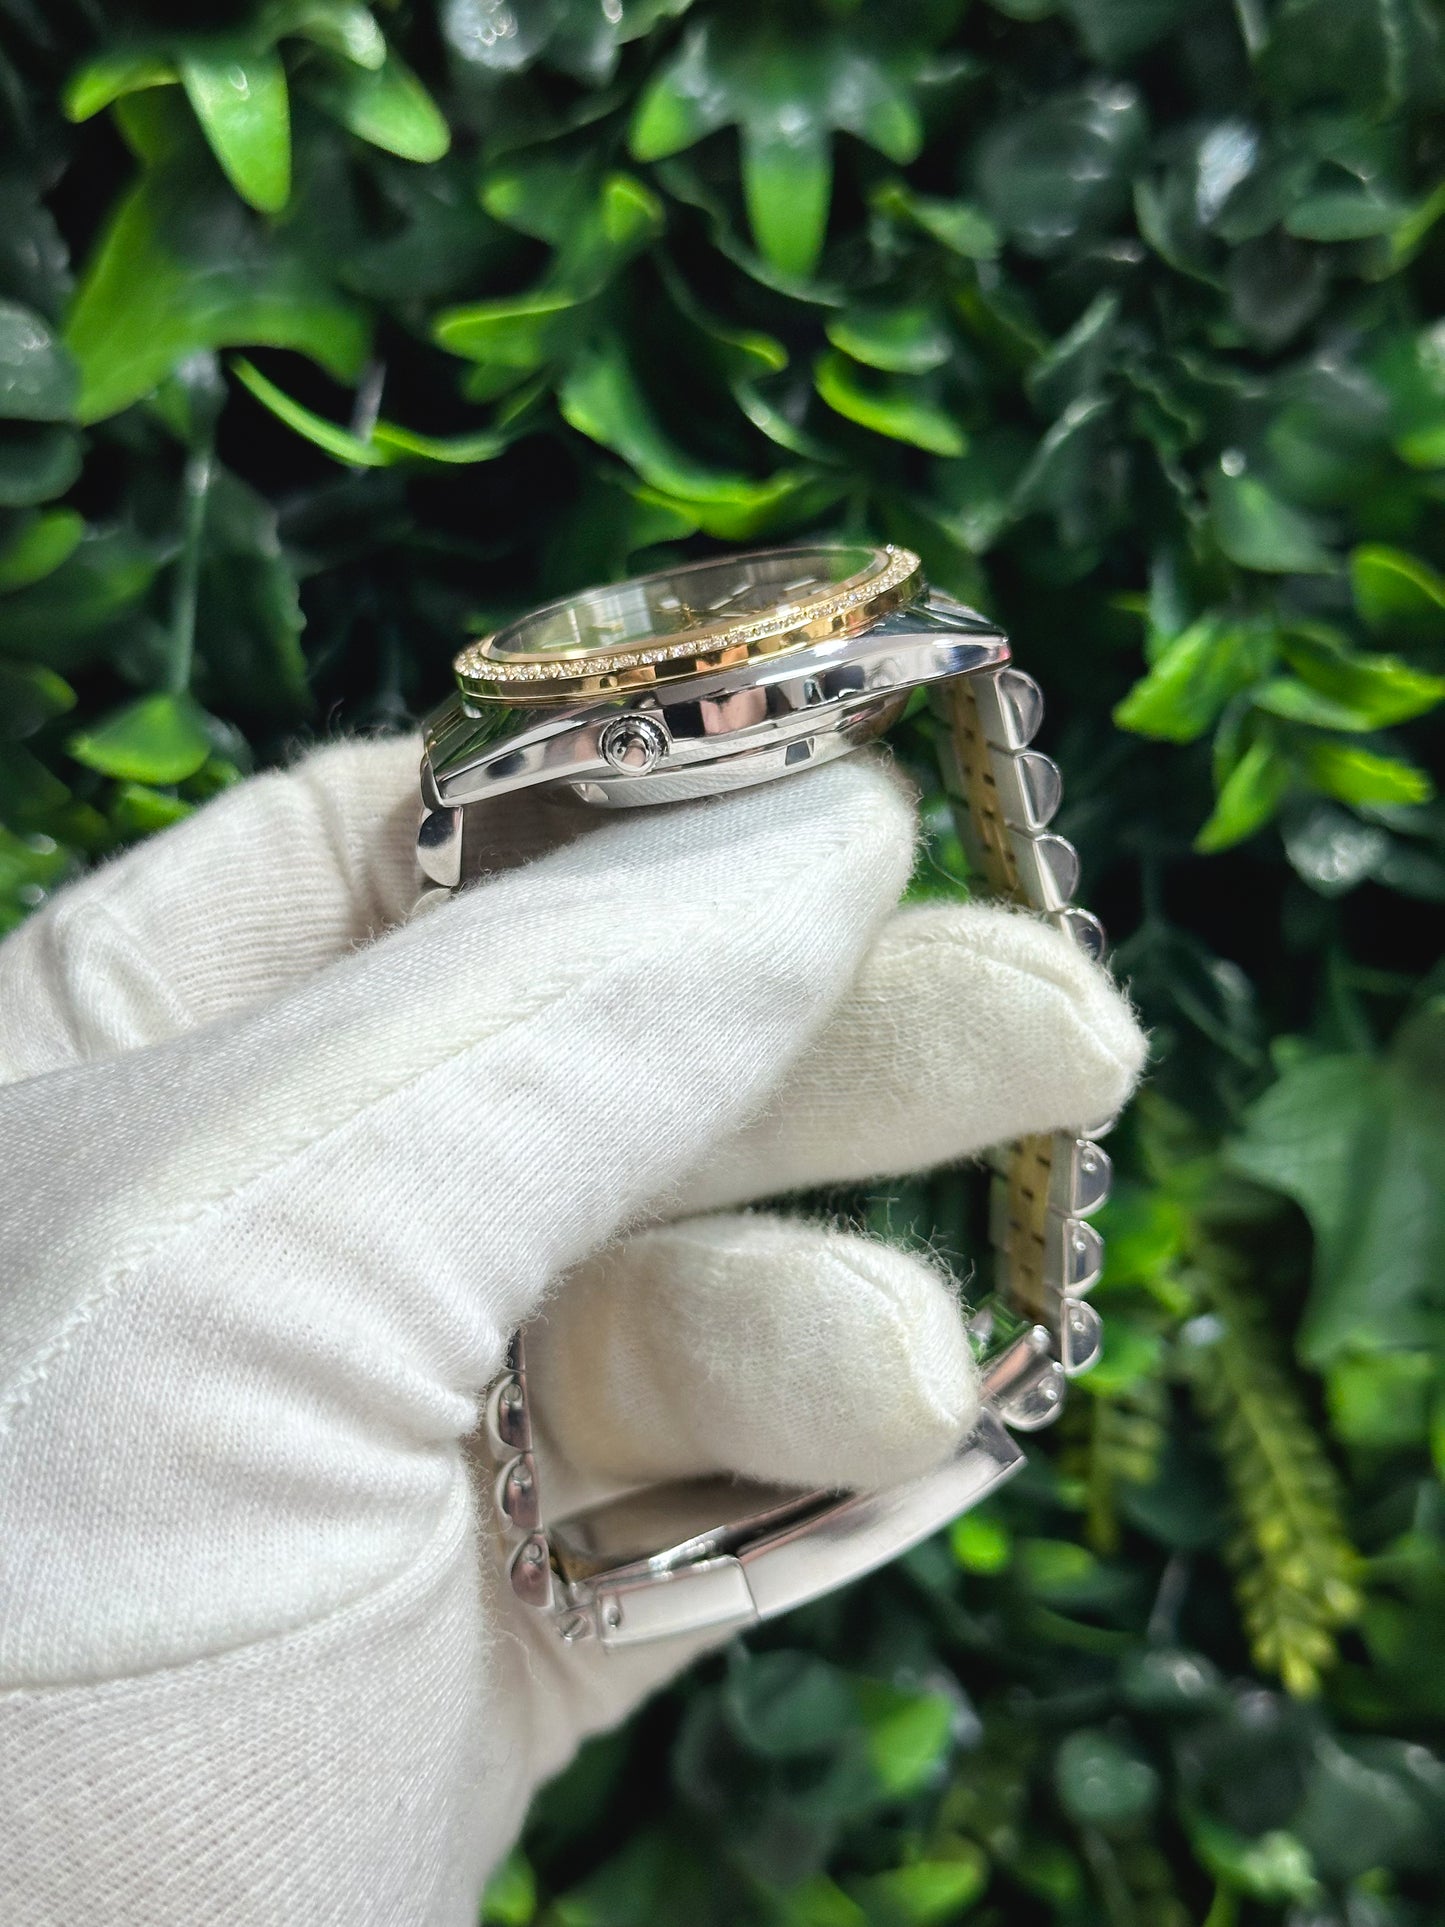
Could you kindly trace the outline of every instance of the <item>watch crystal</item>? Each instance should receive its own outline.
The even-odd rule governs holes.
[[[598,587],[548,605],[471,644],[456,658],[455,667],[463,694],[478,702],[558,702],[666,681],[850,633],[923,592],[919,559],[908,550],[855,543],[815,544],[695,562],[617,585]]]
[[[715,559],[598,590],[544,608],[499,631],[491,640],[487,654],[501,667],[511,659],[569,658],[606,655],[701,627],[736,623],[821,594],[868,572],[878,552],[868,546],[839,544]]]

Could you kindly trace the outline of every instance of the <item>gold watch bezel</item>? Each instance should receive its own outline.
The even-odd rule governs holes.
[[[915,600],[925,588],[919,556],[904,548],[878,544],[867,568],[828,588],[740,620],[702,624],[616,651],[595,650],[579,657],[498,655],[492,649],[506,628],[472,642],[455,657],[453,666],[461,693],[471,702],[531,707],[567,703],[662,684],[739,665],[841,635],[856,634],[880,616]],[[721,558],[712,557],[635,578],[636,584],[663,583],[694,570],[714,566]],[[560,599],[528,614],[527,621],[609,591],[598,588]],[[750,551],[759,561],[789,554],[788,548]],[[811,543],[808,549],[862,545]]]

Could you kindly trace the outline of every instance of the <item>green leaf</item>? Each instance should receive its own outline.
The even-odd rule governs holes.
[[[0,757],[0,816],[14,826],[43,823],[65,807],[70,799],[70,792],[45,763],[19,743],[9,743]]]
[[[969,260],[990,260],[997,255],[1001,242],[997,225],[973,203],[917,194],[903,181],[882,184],[871,197],[873,206],[890,217],[913,224],[954,254]]]
[[[723,1692],[728,1721],[754,1754],[771,1759],[798,1759],[827,1750],[858,1725],[858,1713],[848,1681],[837,1668],[810,1654],[795,1650],[755,1653],[738,1648]]]
[[[1213,531],[1224,554],[1244,569],[1276,573],[1322,573],[1335,566],[1309,518],[1279,498],[1255,477],[1220,467],[1209,477],[1208,490]]]
[[[598,292],[619,269],[662,233],[665,218],[661,200],[645,183],[625,172],[609,172],[603,179],[594,205],[571,225],[555,260],[549,283],[587,295]]]
[[[1010,507],[1015,514],[1049,510],[1065,533],[1064,540],[1071,546],[1088,538],[1086,532],[1097,528],[1095,507],[1099,499],[1098,474],[1108,446],[1108,432],[1114,408],[1109,396],[1096,395],[1076,397],[1046,432],[1017,480]]]
[[[514,1849],[488,1879],[481,1909],[481,1920],[485,1927],[527,1927],[535,1918],[537,1907],[536,1881],[531,1865],[519,1847]]]
[[[1259,627],[1206,616],[1166,644],[1146,674],[1114,709],[1113,716],[1118,727],[1147,737],[1184,743],[1196,740],[1215,722],[1229,699],[1267,672],[1273,653],[1269,638]]]
[[[831,344],[856,361],[887,373],[922,375],[945,364],[954,351],[954,342],[940,313],[935,307],[918,305],[895,308],[875,309],[859,305],[840,315],[828,317],[824,329]]]
[[[14,168],[0,172],[0,286],[8,296],[49,317],[55,315],[69,290],[69,248],[54,217],[41,198],[38,181]]]
[[[1412,466],[1423,469],[1437,469],[1445,466],[1445,424],[1415,431],[1401,438],[1398,447],[1401,457]]]
[[[291,170],[290,119],[286,75],[276,50],[258,51],[239,43],[192,42],[183,47],[177,61],[181,81],[212,151],[241,197],[258,210],[273,214],[285,206],[290,194]]]
[[[1363,822],[1357,814],[1322,798],[1302,800],[1288,812],[1282,826],[1284,849],[1292,869],[1318,894],[1329,897],[1346,894],[1368,878],[1381,875],[1392,858],[1392,838],[1379,824]]]
[[[663,497],[688,504],[691,509],[713,505],[727,512],[723,525],[771,510],[811,476],[784,471],[762,481],[701,462],[678,446],[661,425],[621,342],[608,338],[579,353],[557,391],[559,411],[572,428],[622,457],[645,484]]]
[[[1333,1432],[1346,1443],[1378,1449],[1402,1449],[1425,1442],[1429,1436],[1432,1406],[1440,1375],[1440,1362],[1425,1350],[1371,1350],[1344,1354],[1330,1362],[1326,1382],[1326,1397]]]
[[[1203,1654],[1189,1649],[1156,1645],[1142,1649],[1124,1664],[1120,1684],[1124,1699],[1133,1710],[1163,1717],[1186,1716],[1228,1705],[1228,1691],[1217,1667]]]
[[[81,438],[63,426],[48,424],[21,424],[0,437],[0,508],[28,507],[55,499],[73,485],[81,470]]]
[[[1436,1002],[1405,1023],[1383,1063],[1358,1053],[1303,1058],[1293,1063],[1248,1111],[1243,1132],[1228,1148],[1231,1168],[1296,1200],[1308,1216],[1315,1235],[1314,1282],[1297,1340],[1302,1356],[1317,1367],[1352,1351],[1430,1345],[1445,1275],[1445,1005]]]
[[[66,560],[38,581],[0,600],[0,652],[37,659],[63,672],[94,657],[102,636],[139,605],[153,583],[164,552],[124,530],[91,531],[76,545]]]
[[[74,734],[67,746],[72,758],[107,776],[149,785],[169,785],[193,774],[206,760],[211,748],[203,713],[191,697],[161,694],[145,697],[113,713],[92,728]]]
[[[784,276],[808,276],[821,254],[831,196],[831,132],[848,131],[900,163],[913,159],[922,143],[922,126],[908,84],[920,61],[913,49],[902,48],[894,62],[842,31],[814,30],[806,40],[785,34],[777,20],[731,23],[724,37],[703,23],[689,31],[678,53],[644,89],[629,131],[630,152],[640,161],[655,161],[678,153],[723,126],[735,124],[740,128],[743,187],[754,237],[765,258]]]
[[[1365,545],[1355,549],[1350,556],[1351,583],[1355,606],[1362,619],[1374,632],[1424,638],[1445,638],[1445,578],[1419,558],[1385,545]]]
[[[1428,72],[1439,56],[1433,18],[1423,10],[1406,9],[1398,13],[1374,0],[1284,0],[1258,50],[1259,73],[1279,109],[1325,101],[1382,115],[1400,109],[1422,70]]]
[[[1384,654],[1369,654],[1352,649],[1342,636],[1321,625],[1294,624],[1280,632],[1279,649],[1299,677],[1323,697],[1363,718],[1365,727],[1384,728],[1427,713],[1445,698],[1445,678],[1428,675],[1397,657]]]
[[[138,838],[151,835],[171,826],[192,813],[194,805],[170,792],[138,783],[125,783],[118,790],[109,813],[112,827],[123,838]]]
[[[76,371],[67,351],[41,316],[10,301],[0,300],[0,418],[47,422],[65,421],[72,416],[78,387]]]
[[[369,437],[363,437],[332,422],[289,396],[244,358],[237,358],[232,368],[243,385],[281,421],[335,459],[351,467],[370,468],[386,467],[407,458],[457,465],[490,460],[508,446],[511,436],[490,429],[451,437],[428,436],[384,420],[377,420]]]
[[[1390,237],[1388,257],[1390,271],[1397,271],[1410,263],[1445,212],[1445,181],[1441,181],[1406,211]]]
[[[116,101],[113,115],[117,129],[132,155],[146,168],[158,168],[177,163],[183,155],[190,167],[216,185],[211,176],[217,171],[196,118],[178,85],[175,94],[163,89],[143,90]]]
[[[1261,738],[1246,749],[1221,785],[1213,811],[1194,839],[1194,848],[1202,854],[1216,854],[1247,839],[1273,818],[1290,786],[1291,768],[1268,739]]]
[[[749,124],[742,134],[742,180],[752,233],[761,252],[781,273],[804,278],[814,269],[822,252],[831,197],[832,165],[830,144],[822,128]]]
[[[1022,1540],[1017,1547],[1016,1568],[1030,1593],[1049,1605],[1064,1608],[1093,1608],[1117,1599],[1120,1588],[1120,1570],[1105,1565],[1088,1547],[1070,1540],[1034,1537]]]
[[[76,701],[75,693],[68,683],[52,671],[38,665],[0,660],[0,740],[13,742],[34,734],[47,723],[72,708]]]
[[[1085,1393],[1092,1397],[1110,1398],[1157,1379],[1163,1348],[1159,1332],[1130,1321],[1125,1315],[1115,1314],[1109,1320],[1108,1340],[1103,1356],[1091,1371]]]
[[[1324,243],[1361,240],[1393,231],[1409,212],[1403,202],[1381,195],[1371,187],[1356,184],[1339,189],[1309,194],[1289,208],[1283,221],[1286,231],[1297,238]]]
[[[1345,1745],[1323,1735],[1314,1755],[1302,1806],[1293,1824],[1323,1877],[1334,1882],[1356,1881],[1378,1867],[1434,1869],[1439,1867],[1438,1836],[1442,1806],[1442,1770],[1432,1757],[1433,1773],[1421,1772],[1420,1749],[1403,1740],[1384,1738],[1357,1740]]]
[[[1295,1836],[1279,1827],[1247,1835],[1199,1811],[1189,1812],[1189,1838],[1203,1866],[1224,1884],[1224,1892],[1236,1891],[1264,1903],[1309,1902],[1320,1896],[1320,1886],[1308,1851]]]
[[[366,6],[349,4],[332,5],[324,4],[304,7],[294,16],[289,30],[366,69],[380,69],[387,59],[387,46],[380,28]]]
[[[726,124],[735,108],[728,89],[718,84],[711,71],[711,52],[706,29],[689,32],[676,59],[650,80],[639,101],[629,130],[628,149],[637,161],[653,161],[678,153]]]
[[[1137,90],[1122,81],[1096,80],[1076,89],[1054,91],[1041,103],[1001,117],[983,136],[975,165],[979,197],[987,214],[1022,251],[1040,257],[1055,256],[1084,236],[1104,232],[1127,210],[1132,172],[1141,157],[1148,126]]]
[[[1343,802],[1358,805],[1383,804],[1414,804],[1430,800],[1435,788],[1426,772],[1400,758],[1382,754],[1349,742],[1314,738],[1303,745],[1300,752],[1302,770],[1314,788]]]
[[[819,1875],[768,1897],[778,1908],[768,1927],[871,1927],[868,1918],[857,1904],[825,1875]]]
[[[239,203],[180,161],[148,175],[120,201],[87,266],[67,320],[65,338],[81,369],[82,387],[77,413],[85,423],[105,418],[144,395],[194,353],[231,346],[286,347],[308,355],[341,381],[356,377],[364,359],[368,340],[366,320],[292,244],[260,227]]]
[[[657,196],[633,176],[612,172],[585,195],[566,195],[558,205],[566,227],[548,273],[540,285],[523,295],[474,303],[444,311],[433,325],[438,344],[488,370],[481,386],[471,390],[477,400],[501,391],[509,382],[538,369],[580,335],[581,305],[597,295],[631,258],[657,236],[663,226],[663,211]],[[551,176],[545,169],[537,180],[527,176],[524,193],[546,193]]]
[[[468,465],[493,459],[511,444],[514,434],[488,429],[448,436],[439,436],[422,433],[380,418],[372,431],[372,445],[394,460],[411,458],[451,465]]]
[[[634,1833],[609,1857],[549,1905],[548,1913],[555,1927],[637,1927],[640,1921],[678,1927],[684,1919],[696,1919],[705,1901],[703,1871],[695,1856],[687,1854],[682,1842],[659,1826],[650,1826]]]
[[[1391,402],[1393,444],[1403,460],[1415,468],[1432,469],[1445,466],[1445,351],[1445,332],[1436,323],[1404,335],[1392,335],[1375,358],[1375,374],[1385,387]]]
[[[952,414],[905,378],[879,380],[866,375],[856,362],[839,353],[822,356],[813,370],[816,392],[837,413],[874,433],[911,444],[943,457],[962,455],[967,447],[968,436]]]
[[[445,118],[418,77],[393,50],[380,68],[341,64],[308,75],[307,89],[323,108],[358,138],[407,160],[424,163],[438,160],[450,149],[450,130]]]
[[[1148,1286],[1172,1272],[1187,1246],[1190,1221],[1180,1202],[1156,1187],[1121,1181],[1114,1185],[1097,1221],[1107,1250],[1107,1270],[1100,1290],[1108,1293],[1131,1286]]]
[[[487,367],[504,369],[519,377],[544,365],[564,335],[566,322],[576,310],[577,296],[554,290],[519,299],[481,302],[445,311],[437,320],[434,331],[438,344],[450,351]]]
[[[60,508],[35,515],[19,524],[0,553],[0,593],[16,590],[42,580],[60,566],[76,548],[85,531],[85,520],[73,509]]]
[[[1366,731],[1374,727],[1371,717],[1362,711],[1327,695],[1294,677],[1280,676],[1261,681],[1250,693],[1251,706],[1259,711],[1312,726],[1347,731]]]
[[[849,1891],[863,1909],[871,1927],[948,1927],[982,1895],[988,1885],[988,1862],[980,1849],[960,1844],[958,1858],[916,1861],[891,1871],[849,1881]]]
[[[1042,412],[1051,417],[1062,413],[1070,404],[1099,391],[1109,365],[1120,309],[1118,297],[1111,291],[1097,297],[1062,338],[1051,345],[1046,353],[1030,368],[1024,381],[1030,397]]]
[[[1345,1236],[1352,1207],[1351,1191],[1359,1192],[1350,1170],[1367,1128],[1378,1112],[1378,1072],[1369,1057],[1356,1054],[1306,1057],[1287,1064],[1277,1081],[1248,1109],[1242,1134],[1230,1144],[1228,1155],[1231,1168],[1295,1200],[1309,1216],[1316,1238],[1316,1286],[1338,1266],[1338,1249]]]
[[[48,835],[24,836],[0,825],[0,926],[11,928],[45,897],[46,893],[62,880],[71,860],[71,854]]]
[[[177,83],[181,77],[169,54],[145,49],[117,49],[98,55],[77,69],[66,84],[61,97],[63,112],[73,122],[83,122],[124,96],[136,91]]]
[[[1011,1557],[1012,1543],[1008,1530],[991,1513],[973,1510],[958,1518],[949,1529],[950,1548],[957,1563],[965,1571],[989,1576],[1006,1569]]]
[[[492,218],[535,238],[561,247],[578,222],[589,218],[600,188],[597,176],[566,150],[553,152],[543,148],[506,156],[484,173],[477,193],[482,205]]]
[[[277,511],[229,470],[215,467],[205,511],[196,587],[194,690],[208,707],[244,720],[289,721],[308,712],[311,700],[300,639],[304,624],[296,573],[279,540]]]
[[[1148,1762],[1103,1729],[1085,1728],[1067,1735],[1055,1756],[1054,1781],[1062,1805],[1076,1824],[1116,1831],[1135,1825],[1156,1807],[1160,1793],[1159,1775]]]
[[[822,474],[804,467],[777,471],[764,481],[750,482],[721,495],[712,487],[703,495],[678,494],[646,485],[632,485],[633,499],[656,512],[677,518],[691,531],[700,531],[723,541],[740,542],[757,535],[804,525],[837,502],[846,490],[846,481],[835,474]]]
[[[853,1682],[853,1694],[867,1726],[869,1760],[879,1786],[891,1798],[901,1798],[933,1782],[950,1749],[955,1706],[946,1694],[909,1693],[878,1680],[860,1679]]]
[[[331,422],[289,396],[248,361],[239,357],[232,363],[233,371],[245,388],[273,414],[294,431],[335,459],[353,467],[384,467],[391,459],[385,449],[341,426]]]
[[[1064,10],[1072,17],[1090,54],[1106,67],[1126,61],[1153,44],[1190,15],[1190,0],[1064,0]]]

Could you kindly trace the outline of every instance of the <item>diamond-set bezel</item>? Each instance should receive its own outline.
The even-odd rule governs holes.
[[[498,659],[488,653],[496,634],[474,641],[454,659],[454,670],[464,695],[479,701],[547,700],[600,692],[639,671],[639,680],[667,680],[703,669],[729,666],[729,662],[815,642],[824,634],[854,627],[860,610],[869,620],[923,590],[920,558],[908,549],[888,545],[879,551],[886,559],[883,568],[825,594],[780,604],[763,617],[712,626],[699,626],[647,647],[570,656]]]

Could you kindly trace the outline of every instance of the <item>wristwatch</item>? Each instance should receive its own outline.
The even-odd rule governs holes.
[[[1038,685],[1011,664],[1007,640],[991,622],[925,584],[918,557],[903,548],[824,543],[707,559],[556,601],[471,644],[456,659],[457,692],[426,723],[418,854],[426,895],[460,888],[480,818],[523,789],[555,785],[602,809],[661,804],[788,777],[877,739],[920,687],[928,689],[944,746],[944,777],[971,867],[983,889],[1040,913],[1098,960],[1105,946],[1099,922],[1072,902],[1079,864],[1071,844],[1047,828],[1061,800],[1058,767],[1029,747],[1043,715]],[[514,1335],[504,1370],[485,1398],[485,1430],[511,1588],[567,1641],[591,1640],[600,1650],[768,1619],[882,1565],[977,1503],[1024,1463],[1015,1435],[1049,1424],[1062,1408],[1067,1382],[1099,1356],[1100,1323],[1085,1297],[1101,1273],[1102,1241],[1086,1220],[1106,1196],[1110,1172],[1100,1124],[1025,1139],[990,1155],[994,1286],[968,1326],[981,1366],[984,1403],[978,1425],[941,1468],[885,1491],[853,1494],[703,1480],[647,1489],[563,1520],[546,1517],[529,1412],[524,1333]]]

